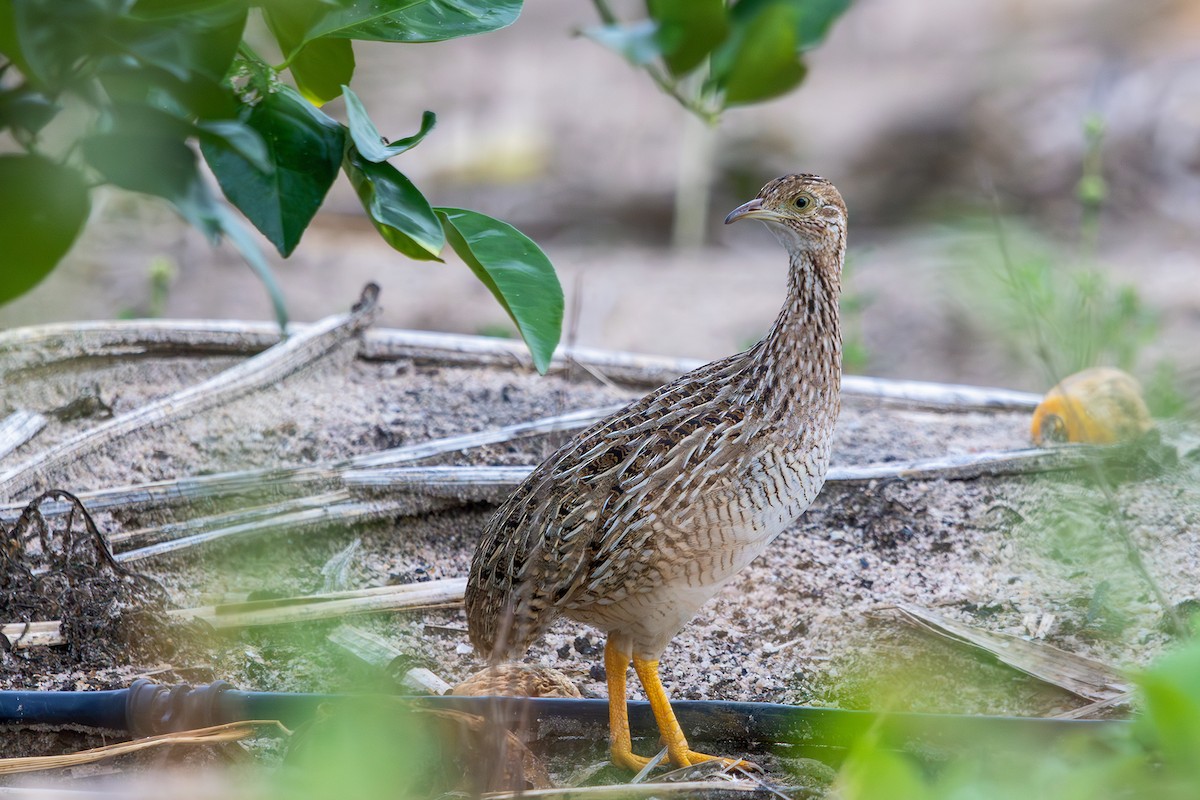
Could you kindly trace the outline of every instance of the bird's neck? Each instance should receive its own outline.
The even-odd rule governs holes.
[[[845,245],[840,242],[823,249],[791,250],[788,293],[785,303],[766,338],[760,343],[758,392],[765,406],[781,417],[804,417],[804,422],[818,413],[831,418],[837,414],[841,379],[842,343],[838,302],[841,290],[840,277]]]

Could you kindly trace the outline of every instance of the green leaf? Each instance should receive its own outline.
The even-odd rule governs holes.
[[[174,0],[138,0],[129,14],[123,14],[115,20],[110,34],[114,52],[120,55],[131,54],[144,64],[156,66],[185,81],[193,72],[219,82],[228,71],[239,46],[246,23],[248,10],[246,0],[211,0],[201,3],[178,2]]]
[[[430,132],[436,123],[436,115],[429,111],[424,112],[418,132],[410,136],[384,144],[384,140],[368,115],[365,108],[355,93],[348,86],[343,86],[350,133],[357,150],[367,161],[382,162],[413,148]]]
[[[765,6],[745,27],[735,30],[735,35],[715,53],[712,64],[713,80],[718,88],[724,92],[724,104],[728,106],[758,102],[786,93],[802,81],[807,71],[798,53],[794,11],[788,4],[778,3]]]
[[[8,128],[19,129],[32,134],[37,134],[62,108],[42,94],[22,85],[6,91],[0,91],[0,129]]]
[[[442,225],[426,199],[407,177],[386,162],[368,161],[352,146],[346,150],[343,167],[372,223],[391,247],[413,259],[441,261],[440,254],[445,242]]]
[[[580,31],[584,36],[622,56],[627,61],[635,66],[642,66],[651,62],[662,55],[659,34],[659,26],[652,19],[629,25],[610,25],[589,27]]]
[[[289,60],[289,68],[300,92],[310,101],[319,106],[340,96],[343,85],[350,82],[356,66],[351,40],[325,38],[310,42]]]
[[[271,172],[274,168],[268,157],[266,147],[260,135],[252,128],[236,120],[202,120],[195,122],[179,114],[187,111],[170,111],[150,105],[120,101],[112,104],[112,131],[134,135],[154,135],[177,139],[181,142],[194,137],[203,142],[210,142],[229,149],[239,154],[260,171]]]
[[[907,800],[920,800],[933,797],[933,793],[923,779],[920,770],[901,754],[887,750],[875,743],[865,746],[861,742],[853,748],[840,771],[838,779],[839,795],[847,800],[874,800],[878,798],[903,798]]]
[[[209,140],[201,140],[201,150],[226,196],[285,257],[292,252],[323,201],[336,176],[341,163],[344,144],[343,128],[288,87],[277,85],[262,95],[257,105],[242,107],[240,121],[258,133],[266,147],[267,159],[274,170],[260,171],[236,148]]]
[[[459,37],[489,32],[508,26],[516,20],[521,10],[523,0],[331,0],[317,18],[313,19],[299,43],[303,44],[324,37],[409,43],[442,41]]]
[[[818,45],[825,38],[833,23],[849,8],[851,0],[740,0],[732,10],[733,17],[735,24],[750,21],[769,6],[782,6],[790,8],[793,13],[792,21],[796,35],[797,45],[801,51],[806,51]]]
[[[1148,670],[1135,677],[1144,699],[1144,712],[1136,723],[1138,735],[1161,751],[1168,764],[1175,768],[1187,768],[1195,775],[1200,775],[1200,767],[1195,756],[1200,750],[1200,644],[1193,642],[1181,649],[1159,660]]]
[[[685,75],[698,67],[714,48],[730,34],[730,23],[724,0],[648,0],[647,7],[651,17],[659,25],[658,40],[665,62],[672,75],[679,77]]]
[[[11,0],[14,34],[27,65],[26,75],[53,93],[83,75],[91,57],[105,52],[110,31],[119,16],[127,11],[134,0],[82,0],[66,3],[55,0]]]
[[[271,160],[264,140],[256,130],[238,120],[214,120],[210,121],[200,120],[193,128],[201,142],[208,142],[226,149],[240,156],[258,171],[268,174],[273,173],[275,167]]]
[[[90,200],[84,178],[77,170],[56,164],[37,155],[0,155],[0,251],[3,255],[4,266],[0,271],[0,303],[8,302],[31,289],[51,271],[71,247],[86,222],[90,209]]]
[[[272,0],[264,5],[265,19],[282,52],[287,56],[287,64],[299,90],[304,97],[319,106],[339,96],[343,85],[349,83],[356,66],[351,42],[345,39],[323,38],[305,44],[304,39],[308,26],[329,9],[328,4],[317,0]]]
[[[544,375],[560,338],[563,315],[563,293],[551,262],[533,241],[508,224],[474,211],[443,207],[436,210],[444,228],[449,244],[497,299],[516,325],[531,352],[536,368]]]
[[[229,119],[236,114],[238,106],[231,88],[197,73],[190,73],[185,80],[163,70],[134,62],[113,60],[105,63],[96,74],[110,100],[123,103],[152,105],[182,118],[195,116],[204,119]]]
[[[113,132],[92,135],[82,141],[84,159],[109,182],[123,189],[154,195],[169,200],[186,220],[213,240],[219,231],[216,203],[198,171],[195,153],[179,138],[157,133]]]
[[[0,52],[15,65],[25,75],[31,75],[32,71],[22,52],[16,28],[16,21],[12,2],[0,2]]]

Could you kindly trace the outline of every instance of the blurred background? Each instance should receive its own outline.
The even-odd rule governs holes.
[[[438,113],[438,127],[419,147],[396,162],[436,205],[469,207],[511,222],[541,245],[556,266],[568,301],[564,343],[711,359],[746,347],[766,332],[784,296],[784,252],[760,225],[722,226],[722,217],[777,174],[818,172],[838,184],[851,210],[851,233],[844,306],[848,369],[869,374],[1040,389],[1075,368],[1097,362],[1124,365],[1148,383],[1160,407],[1196,394],[1200,365],[1200,4],[1193,0],[1010,0],[857,0],[810,57],[807,81],[777,101],[727,111],[714,129],[694,119],[629,64],[576,32],[599,21],[590,2],[530,0],[517,23],[496,33],[425,45],[358,44],[354,87],[383,134],[395,138],[416,131],[423,109]],[[271,319],[269,297],[231,248],[213,249],[163,204],[113,190],[97,199],[91,223],[62,266],[30,294],[0,309],[0,326],[127,316]],[[489,293],[448,250],[446,264],[409,262],[378,238],[343,176],[290,260],[281,260],[266,243],[293,318],[306,321],[347,309],[368,280],[382,285],[383,326],[508,336],[516,331]],[[645,16],[641,2],[612,3],[625,20]],[[325,109],[344,120],[340,98]]]

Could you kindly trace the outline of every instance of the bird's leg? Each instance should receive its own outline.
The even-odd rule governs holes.
[[[613,763],[618,766],[636,772],[645,767],[650,759],[633,754],[626,698],[626,677],[632,654],[617,641],[615,636],[610,636],[605,645],[605,666],[609,700],[610,728],[610,756]]]
[[[685,736],[674,714],[659,675],[659,661],[643,659],[634,656],[632,660],[634,668],[643,686],[671,762],[677,768],[691,766],[702,762],[714,760],[724,762],[726,766],[739,765],[757,770],[756,766],[744,760],[724,758],[697,752],[690,749]]]

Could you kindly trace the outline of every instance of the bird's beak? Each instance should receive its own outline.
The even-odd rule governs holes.
[[[740,206],[729,213],[725,219],[725,224],[729,224],[744,218],[765,217],[775,216],[763,208],[762,202],[762,198],[755,198]]]

